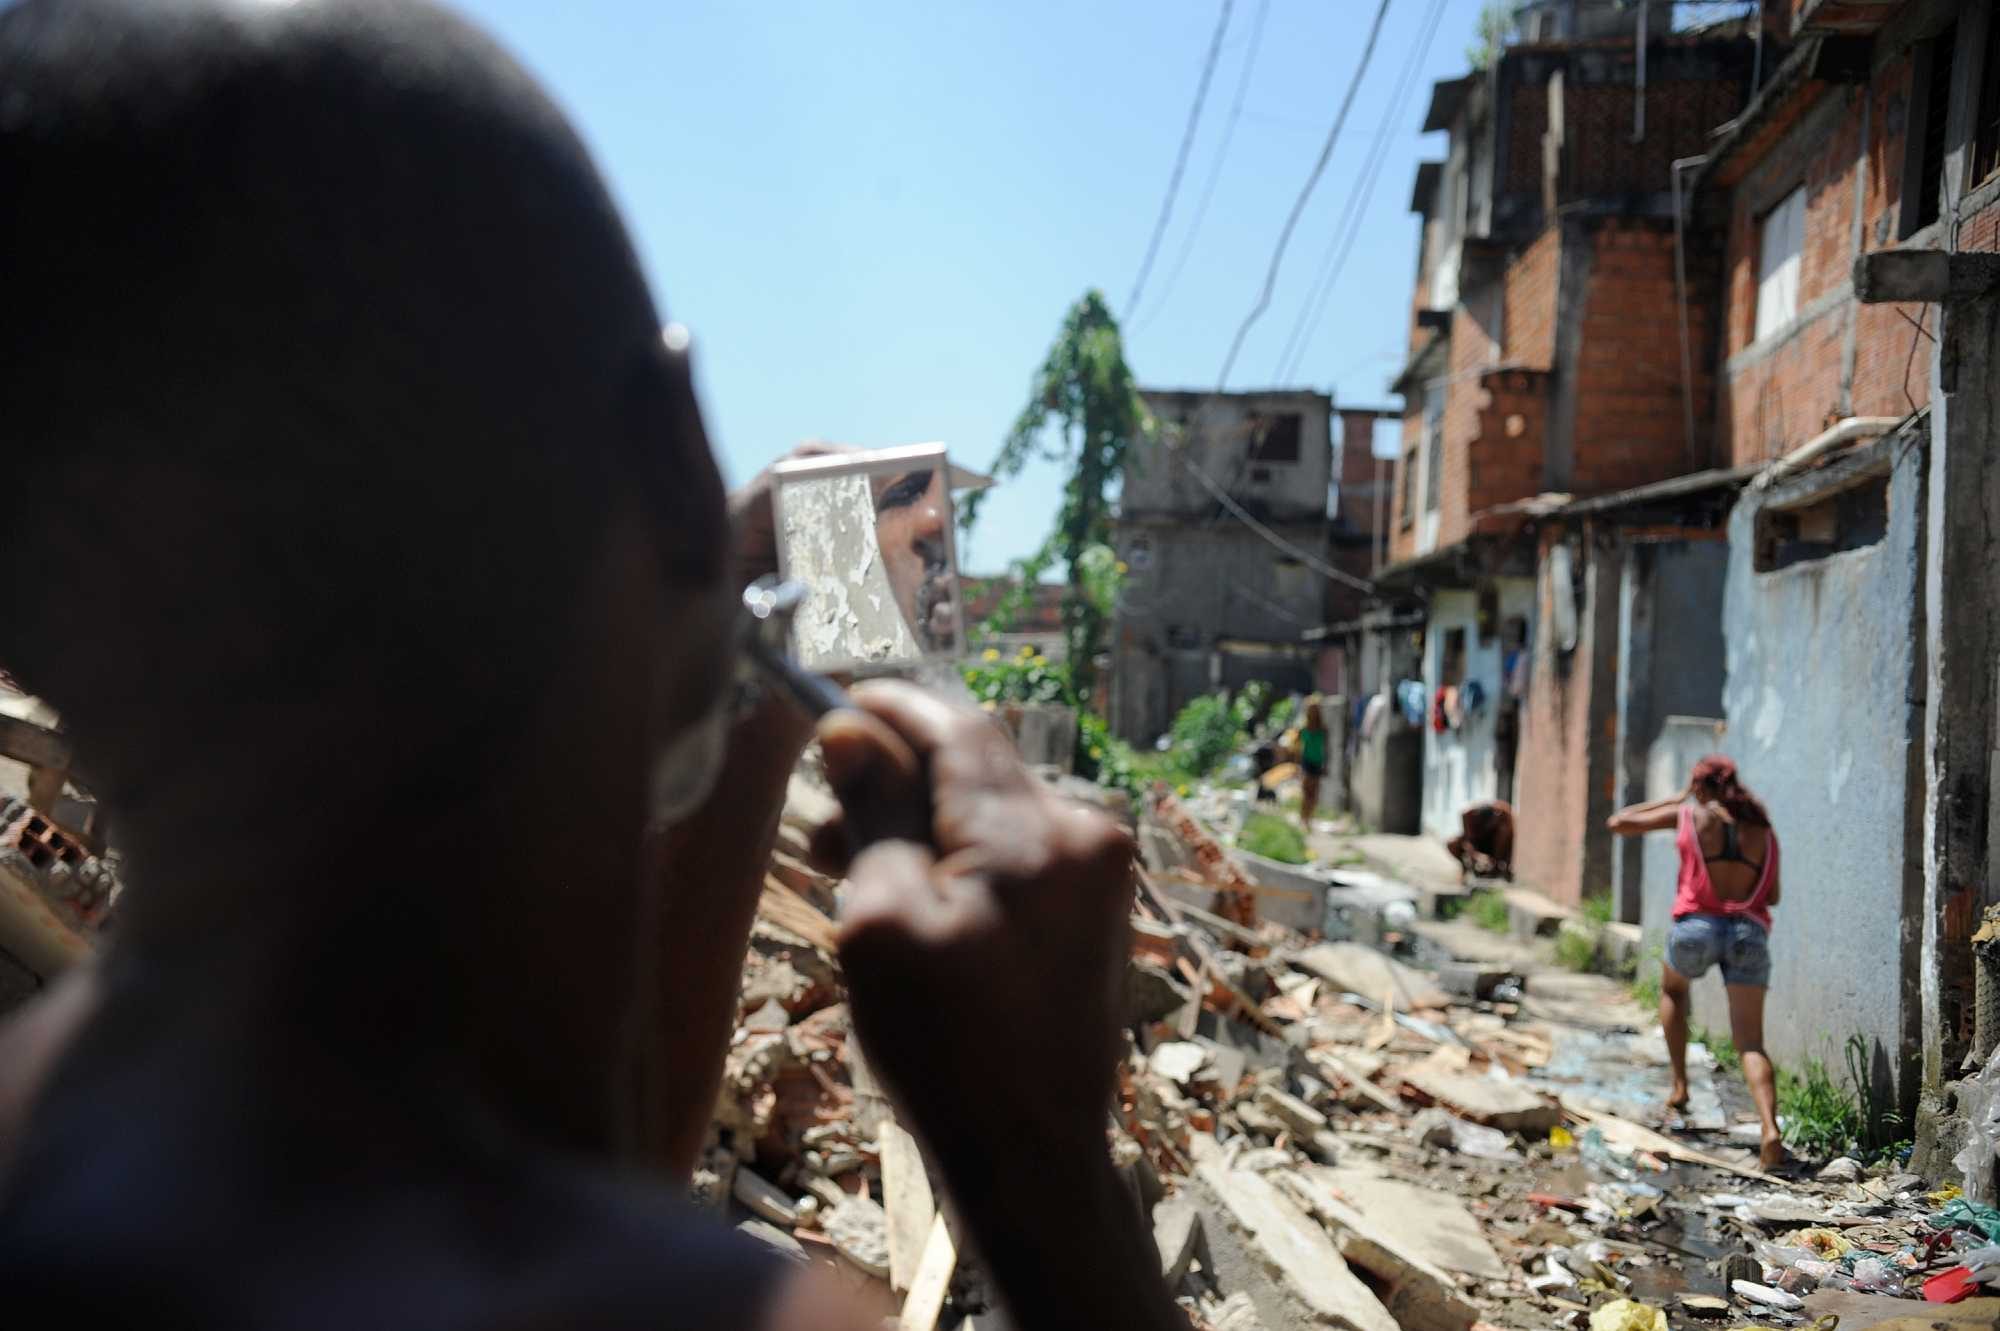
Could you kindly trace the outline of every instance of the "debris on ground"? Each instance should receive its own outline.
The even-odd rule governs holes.
[[[1703,1066],[1701,1129],[1665,1132],[1655,1111],[1665,1092],[1664,1046],[1617,982],[1450,951],[1451,930],[1414,917],[1413,894],[1357,870],[1353,892],[1328,873],[1326,919],[1341,936],[1283,928],[1257,909],[1272,897],[1207,827],[1193,803],[1158,796],[1139,812],[1147,843],[1178,842],[1173,859],[1139,869],[1127,990],[1128,1041],[1106,1145],[1157,1239],[1163,1274],[1199,1331],[1340,1327],[1353,1331],[1492,1331],[1559,1326],[1591,1331],[1819,1327],[1832,1315],[1844,1331],[1914,1315],[1968,1327],[2000,1271],[2000,1212],[1884,1163],[1843,1157],[1778,1177],[1760,1171]],[[840,886],[806,866],[806,839],[831,802],[802,778],[795,783],[744,967],[737,1026],[696,1196],[795,1260],[825,1265],[903,1328],[1008,1326],[951,1219],[948,1195],[872,1080],[849,1025],[833,942]],[[1351,927],[1389,904],[1395,918]]]

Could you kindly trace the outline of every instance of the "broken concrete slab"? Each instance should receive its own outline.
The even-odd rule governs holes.
[[[1398,1070],[1404,1083],[1436,1104],[1469,1121],[1509,1132],[1538,1135],[1562,1123],[1563,1112],[1559,1104],[1533,1091],[1519,1081],[1500,1079],[1464,1071],[1450,1071],[1441,1063],[1426,1059]]]
[[[1192,1200],[1184,1196],[1177,1196],[1157,1202],[1152,1213],[1154,1237],[1160,1256],[1163,1279],[1170,1290],[1180,1285],[1201,1245],[1202,1233],[1200,1210]]]
[[[1301,1099],[1276,1087],[1262,1087],[1257,1094],[1258,1102],[1285,1123],[1296,1136],[1309,1139],[1327,1127],[1328,1122],[1325,1116]]]
[[[1830,1315],[1838,1316],[1840,1331],[1868,1331],[1869,1327],[1887,1331],[1892,1327],[1929,1328],[1934,1325],[1951,1328],[1990,1328],[2000,1317],[2000,1298],[1970,1298],[1955,1304],[1918,1303],[1910,1299],[1848,1291],[1821,1290],[1805,1296],[1804,1316],[1811,1321]]]
[[[755,1216],[770,1222],[787,1226],[798,1224],[797,1204],[792,1197],[751,1170],[738,1168],[734,1175],[732,1187],[735,1198]]]
[[[1294,967],[1321,978],[1337,988],[1379,1001],[1385,993],[1393,993],[1396,1010],[1406,1012],[1419,1008],[1439,1008],[1448,1005],[1450,996],[1427,975],[1359,943],[1321,943],[1293,955],[1289,960]]]
[[[825,1232],[841,1256],[869,1275],[886,1281],[891,1277],[886,1214],[879,1204],[864,1196],[849,1196],[825,1217]]]
[[[1305,1171],[1310,1178],[1326,1185],[1374,1224],[1378,1239],[1406,1255],[1443,1269],[1491,1280],[1506,1279],[1508,1269],[1484,1235],[1479,1223],[1457,1197],[1356,1168],[1314,1167]]]
[[[1125,988],[1126,1019],[1128,1024],[1143,1026],[1173,1016],[1187,1005],[1190,993],[1187,987],[1172,977],[1164,966],[1135,957],[1128,965]]]
[[[1375,1295],[1348,1267],[1327,1231],[1264,1176],[1230,1168],[1213,1138],[1197,1137],[1193,1146],[1196,1159],[1195,1188],[1204,1208],[1204,1236],[1213,1261],[1212,1270],[1219,1287],[1248,1295],[1263,1325],[1273,1331],[1328,1327],[1360,1331],[1397,1331],[1396,1321]]]
[[[1488,1000],[1496,988],[1515,972],[1504,967],[1455,960],[1441,965],[1436,976],[1439,986],[1454,996],[1470,1000]]]
[[[1148,1060],[1151,1071],[1179,1085],[1185,1086],[1211,1059],[1210,1051],[1202,1045],[1189,1041],[1169,1041],[1156,1046],[1152,1051]]]
[[[1467,1331],[1479,1316],[1474,1306],[1460,1295],[1455,1277],[1430,1261],[1384,1218],[1351,1203],[1323,1184],[1323,1175],[1337,1171],[1311,1170],[1282,1177],[1278,1184],[1327,1224],[1344,1259],[1369,1276],[1372,1289],[1405,1331]]]

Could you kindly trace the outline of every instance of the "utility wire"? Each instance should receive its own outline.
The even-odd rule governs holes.
[[[1163,289],[1149,312],[1133,331],[1141,331],[1151,323],[1167,305],[1173,290],[1192,253],[1203,222],[1214,197],[1243,109],[1271,0],[1259,0],[1234,98],[1202,194]]]
[[[1230,18],[1234,0],[1223,0],[1217,23],[1205,58],[1184,132],[1155,226],[1126,307],[1128,318],[1135,312],[1168,225],[1181,180],[1189,158],[1204,104]]]
[[[1394,126],[1402,117],[1408,96],[1439,28],[1446,0],[1435,0],[1403,67],[1364,168],[1359,189],[1348,196],[1348,206],[1330,239],[1315,286],[1310,289],[1279,360],[1276,382],[1285,382],[1296,376],[1363,225],[1367,207],[1384,166]]]
[[[1217,392],[1222,391],[1248,332],[1269,306],[1286,248],[1310,197],[1327,165],[1371,60],[1391,1],[1380,0],[1357,68],[1318,156],[1287,217],[1276,242],[1261,291],[1232,341],[1217,380]]]

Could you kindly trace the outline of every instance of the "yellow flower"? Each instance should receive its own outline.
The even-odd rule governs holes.
[[[981,708],[988,712],[992,712],[996,710],[996,701],[989,699],[981,702]]]
[[[1031,659],[1030,664],[1036,667],[1042,667],[1048,664],[1047,658],[1043,655],[1039,654],[1035,654]]]
[[[1099,746],[1093,746],[1089,751],[1090,757],[1094,760],[1101,760],[1104,755],[1104,750]]]
[[[1186,797],[1189,793],[1189,787],[1185,782],[1176,787],[1178,796]]]
[[[1035,654],[1031,644],[1023,644],[1019,647],[1018,656],[1022,658],[1027,658]]]
[[[1119,560],[1114,565],[1116,572],[1121,575],[1125,574],[1129,572],[1129,566],[1125,561]]]
[[[982,660],[989,662],[993,662],[999,660],[1000,654],[997,649],[989,647],[982,652]]]

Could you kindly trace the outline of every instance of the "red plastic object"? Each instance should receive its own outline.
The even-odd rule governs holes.
[[[1526,1201],[1543,1207],[1579,1211],[1583,1209],[1582,1203],[1573,1198],[1549,1193],[1535,1192],[1527,1195]]]
[[[1924,1300],[1934,1303],[1956,1303],[1966,1298],[1979,1289],[1979,1283],[1973,1279],[1969,1268],[1960,1265],[1926,1279],[1922,1287]]]

